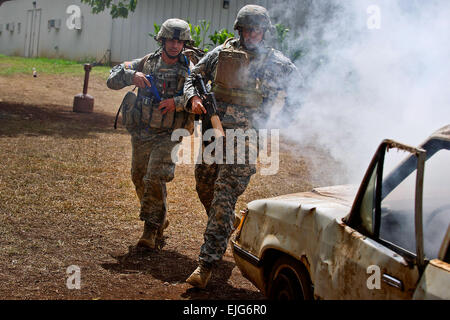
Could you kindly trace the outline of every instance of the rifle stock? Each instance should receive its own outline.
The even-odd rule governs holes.
[[[217,103],[213,92],[208,92],[204,83],[203,77],[199,74],[195,76],[194,84],[199,94],[207,113],[210,117],[212,126],[215,130],[216,139],[217,138],[226,136],[221,122],[219,117],[217,113]]]
[[[214,129],[218,131],[217,133],[216,131],[216,137],[224,137],[225,135],[225,133],[221,123],[220,119],[217,115],[213,115],[212,117],[211,115],[211,123]]]

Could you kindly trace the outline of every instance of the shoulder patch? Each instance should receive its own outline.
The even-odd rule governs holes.
[[[124,64],[125,69],[135,70],[133,69],[135,69],[137,65],[134,63],[132,62],[134,61],[125,61]]]

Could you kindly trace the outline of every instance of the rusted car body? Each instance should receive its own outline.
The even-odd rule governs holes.
[[[430,136],[420,147],[416,148],[390,140],[383,141],[374,156],[360,186],[339,186],[320,188],[307,192],[251,201],[238,217],[241,221],[232,244],[234,258],[243,275],[271,299],[450,299],[450,199],[447,180],[441,189],[448,196],[440,197],[440,201],[431,203],[424,195],[424,169],[436,152],[447,156],[450,149],[450,124]],[[385,157],[391,148],[402,150],[409,156],[388,174],[383,172]],[[412,179],[413,183],[411,193],[413,197],[394,196],[399,188]],[[450,170],[448,161],[445,167]],[[410,202],[405,206],[405,199]]]

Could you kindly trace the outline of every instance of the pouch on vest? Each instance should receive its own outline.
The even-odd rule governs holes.
[[[243,89],[248,85],[247,81],[248,77],[248,70],[249,60],[248,56],[245,52],[236,50],[222,50],[219,54],[218,60],[218,64],[215,78],[214,83],[224,88],[235,89]]]
[[[149,122],[152,116],[153,110],[153,109],[152,105],[142,102],[141,105],[142,114],[141,117],[141,121],[145,126],[149,125]]]
[[[139,126],[140,116],[140,112],[136,106],[137,97],[135,93],[129,90],[125,95],[119,108],[119,111],[121,111],[122,117],[122,123],[130,133],[131,133],[137,130]],[[116,129],[116,125],[118,114],[116,116],[115,127]]]
[[[163,128],[172,129],[173,127],[175,117],[176,113],[177,112],[167,112],[164,116],[163,114],[162,127]]]
[[[136,88],[136,87],[131,91],[130,91],[125,95],[119,108],[116,115],[114,125],[114,129],[117,129],[117,122],[119,113],[122,113],[122,123],[130,133],[134,133],[138,129],[139,129],[141,117],[141,111],[137,107],[136,103],[137,97],[135,93],[133,92]],[[137,72],[138,71],[142,72],[143,66],[151,56],[151,53],[142,59],[137,68]]]
[[[217,100],[227,103],[255,108],[259,107],[262,103],[263,99],[259,86],[259,81],[253,78],[249,73],[249,58],[247,53],[243,51],[228,48],[221,51],[219,54],[217,70],[215,75],[213,91]]]
[[[144,123],[148,123],[150,128],[162,128],[162,122],[163,118],[162,111],[158,109],[159,105],[155,105],[151,106],[148,107],[151,107],[151,118],[150,123],[147,119],[147,121],[143,121]]]
[[[149,128],[166,129],[171,129],[175,130],[177,129],[184,128],[188,130],[192,135],[193,129],[194,115],[188,113],[184,111],[180,112],[169,112],[163,115],[161,110],[158,109],[159,105],[154,105],[156,106],[151,107],[151,118],[150,122],[144,122],[144,124],[148,124]]]

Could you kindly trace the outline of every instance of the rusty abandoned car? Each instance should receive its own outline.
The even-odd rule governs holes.
[[[345,186],[317,188],[309,192],[299,193],[252,201],[238,216],[240,223],[232,243],[235,261],[242,273],[246,277],[268,297],[274,299],[450,299],[450,217],[449,174],[450,124],[432,134],[423,144],[416,148],[391,140],[384,140],[376,152],[359,187]],[[393,170],[385,170],[389,156],[399,154],[395,149],[402,151],[403,161],[397,161]]]

